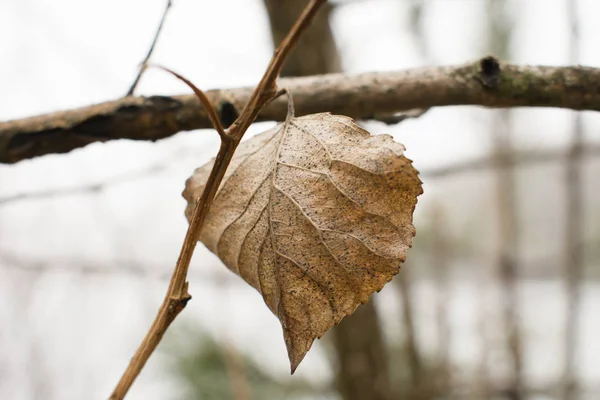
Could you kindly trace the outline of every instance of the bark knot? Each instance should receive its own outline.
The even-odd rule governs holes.
[[[477,79],[482,83],[485,88],[491,89],[495,89],[499,82],[501,70],[500,64],[497,58],[492,56],[488,56],[483,58],[479,61]]]

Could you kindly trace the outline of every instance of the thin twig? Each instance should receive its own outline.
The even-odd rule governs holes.
[[[173,162],[179,160],[183,157],[192,155],[197,156],[197,153],[187,148],[181,148],[168,156],[145,167],[134,171],[126,172],[119,174],[97,181],[76,186],[53,188],[17,193],[0,197],[0,207],[9,205],[25,201],[34,201],[78,195],[87,195],[96,194],[110,188],[142,179],[155,176],[165,171],[171,166]]]
[[[173,155],[161,161],[135,171],[125,173],[113,176],[105,180],[72,187],[56,188],[12,194],[0,198],[0,207],[23,201],[36,201],[78,195],[87,195],[94,194],[113,187],[155,175],[166,170],[172,160],[181,158],[188,152],[178,151]],[[462,174],[486,172],[498,169],[507,168],[510,164],[500,165],[494,157],[484,156],[454,163],[444,166],[419,170],[422,178],[435,179],[454,177]],[[562,162],[569,157],[569,153],[559,150],[514,151],[510,162],[515,166],[530,167],[545,163]],[[589,143],[581,149],[581,157],[590,159],[600,157],[600,144]]]
[[[175,76],[189,86],[193,91],[204,107],[207,113],[213,127],[216,129],[222,140],[226,140],[226,134],[225,130],[222,125],[220,119],[210,101],[207,97],[203,91],[198,88],[190,81],[186,78],[170,69],[156,64],[152,64],[147,67],[153,67],[158,68],[170,73]]]
[[[137,75],[134,81],[125,96],[132,96],[143,74],[147,68],[147,64],[153,52],[161,32],[167,16],[168,12],[172,5],[172,0],[167,0],[167,2],[153,40],[151,45],[144,59],[141,64]]]
[[[91,258],[69,257],[52,258],[44,257],[32,258],[8,251],[0,250],[0,271],[7,269],[39,274],[57,272],[67,273],[84,276],[97,275],[113,276],[126,275],[134,276],[141,279],[168,281],[171,276],[172,268],[164,263],[150,263],[144,260],[128,259],[116,259],[100,260]],[[221,284],[230,284],[234,282],[234,275],[227,271],[222,274],[209,273],[197,269],[193,274],[194,278],[206,282],[213,282]]]
[[[77,195],[86,195],[98,193],[108,188],[113,187],[130,182],[162,172],[168,168],[168,164],[164,163],[158,163],[149,166],[149,167],[128,173],[124,173],[107,179],[103,181],[77,186],[57,188],[53,188],[42,190],[18,193],[2,197],[0,197],[0,207],[20,202],[34,200],[42,200]]]
[[[151,327],[109,399],[114,400],[122,400],[170,325],[187,304],[191,297],[188,292],[187,274],[192,255],[199,238],[200,231],[228,166],[239,143],[246,130],[254,121],[259,112],[273,97],[277,92],[275,83],[286,56],[310,21],[326,0],[312,0],[307,6],[290,32],[277,49],[266,71],[258,85],[252,94],[248,103],[238,118],[222,137],[221,146],[201,197],[197,200],[178,260],[176,264],[166,296]]]

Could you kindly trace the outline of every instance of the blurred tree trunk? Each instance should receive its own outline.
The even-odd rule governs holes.
[[[448,306],[451,300],[450,279],[449,270],[450,266],[448,261],[452,259],[452,256],[447,238],[448,234],[445,229],[447,225],[445,218],[443,206],[438,203],[433,206],[432,225],[432,270],[435,271],[435,282],[437,295],[436,314],[439,347],[438,351],[439,377],[439,385],[446,393],[450,393],[452,389],[452,379],[450,353],[452,338]]]
[[[339,325],[332,328],[335,348],[339,364],[338,381],[340,391],[345,400],[388,400],[392,398],[389,380],[386,352],[379,321],[373,299],[369,303],[360,306],[353,315],[344,319]],[[329,22],[332,6],[328,2],[319,12],[312,25],[305,33],[287,59],[282,70],[282,76],[302,76],[337,72],[341,71],[340,59]],[[279,44],[307,3],[307,0],[263,0],[267,9],[274,44]]]
[[[444,210],[442,204],[434,204],[433,208],[431,224],[432,238],[432,247],[431,251],[432,263],[431,268],[434,274],[434,280],[436,295],[436,308],[435,315],[437,331],[438,349],[435,382],[423,375],[423,358],[415,340],[416,335],[414,325],[412,321],[412,309],[410,291],[410,277],[406,270],[402,276],[397,278],[403,289],[401,289],[405,316],[404,327],[414,386],[418,389],[413,398],[431,398],[441,394],[449,394],[452,390],[452,381],[450,351],[452,335],[449,319],[449,312],[448,307],[451,297],[449,275],[450,246],[447,242],[444,217]],[[436,64],[426,38],[425,17],[430,1],[426,0],[413,0],[409,6],[409,29],[423,64],[427,65]]]
[[[518,316],[519,303],[517,286],[518,282],[518,257],[519,249],[518,206],[515,172],[513,166],[513,151],[511,125],[512,119],[510,110],[496,111],[493,120],[492,134],[494,139],[494,152],[498,166],[496,178],[496,188],[499,229],[499,251],[497,259],[497,270],[502,292],[502,315],[510,366],[510,370],[506,386],[500,389],[503,396],[509,399],[519,400],[524,398],[522,375],[523,364],[522,355],[522,341]],[[513,22],[508,15],[506,3],[493,0],[488,0],[489,35],[490,47],[493,53],[501,59],[509,58],[512,27]]]
[[[373,300],[367,303],[360,306],[353,315],[345,319],[337,326],[333,328],[334,341],[339,364],[338,383],[340,392],[345,400],[391,400],[392,398],[390,386],[385,345],[383,340],[378,317]]]
[[[563,399],[568,400],[575,400],[579,396],[576,375],[577,362],[576,358],[577,342],[579,334],[580,295],[580,284],[583,267],[583,254],[582,249],[583,237],[582,222],[584,217],[582,191],[581,157],[583,148],[583,130],[581,113],[576,113],[573,122],[573,140],[568,156],[565,174],[566,207],[565,218],[564,269],[567,298],[565,333],[565,346],[563,380]],[[577,10],[577,0],[567,0],[567,16],[570,27],[570,62],[577,64],[579,60],[579,49],[580,43]]]
[[[404,263],[402,267],[403,271],[394,280],[401,300],[402,312],[402,319],[403,349],[406,355],[409,373],[409,383],[406,388],[402,388],[401,393],[405,393],[406,398],[422,398],[424,390],[421,386],[424,384],[428,386],[435,386],[430,382],[424,382],[424,372],[423,359],[417,341],[417,336],[416,327],[414,321],[414,305],[412,291],[413,280],[411,274],[411,268],[408,263]],[[424,32],[423,18],[423,11],[425,4],[425,0],[415,0],[409,6],[409,30],[416,47],[420,52],[423,63],[428,63],[430,57],[427,50]]]
[[[402,298],[403,324],[405,339],[405,345],[410,367],[412,383],[414,387],[419,387],[421,383],[422,373],[422,358],[418,348],[416,337],[416,330],[414,321],[412,295],[411,288],[412,280],[406,264],[403,265],[404,271],[396,279],[399,285],[401,298]]]
[[[312,25],[302,36],[286,60],[280,76],[303,76],[337,72],[341,72],[340,58],[329,22],[329,18],[333,6],[327,2],[321,9],[315,18]],[[274,47],[281,42],[308,2],[307,0],[264,0],[268,13]]]

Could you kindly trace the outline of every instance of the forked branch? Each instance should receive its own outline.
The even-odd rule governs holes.
[[[147,65],[149,66],[153,66],[168,72],[176,77],[190,87],[193,91],[195,95],[204,107],[207,113],[209,119],[213,127],[219,134],[222,140],[226,140],[227,135],[215,110],[207,97],[203,91],[198,88],[190,81],[186,78],[170,69],[162,66],[156,65]]]
[[[215,127],[221,135],[221,145],[211,172],[201,197],[197,200],[191,221],[186,234],[181,251],[172,276],[166,296],[151,327],[123,375],[111,396],[111,400],[123,399],[131,386],[170,325],[187,304],[191,297],[188,292],[187,274],[192,255],[199,238],[200,231],[228,166],[241,139],[248,127],[253,123],[261,109],[277,95],[276,81],[286,56],[301,34],[307,27],[319,8],[327,0],[311,0],[300,17],[287,36],[276,50],[270,63],[261,80],[238,118],[227,131],[223,132],[223,128],[217,123]],[[203,94],[190,83],[186,82],[191,85],[203,103]],[[214,114],[214,110],[208,109],[209,114]]]

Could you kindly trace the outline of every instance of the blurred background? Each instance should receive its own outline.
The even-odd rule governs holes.
[[[174,324],[130,392],[128,399],[337,399],[341,400],[446,399],[600,399],[600,121],[597,113],[552,109],[489,110],[478,107],[444,107],[394,125],[361,121],[373,134],[388,133],[404,144],[426,184],[414,217],[418,235],[400,274],[369,302],[315,343],[295,375],[291,377],[280,326],[257,292],[227,270],[215,256],[199,245],[193,260],[189,280],[193,299]],[[122,141],[93,144],[65,155],[51,155],[0,167],[0,399],[103,399],[109,395],[159,308],[186,229],[182,189],[191,172],[216,154],[219,135],[209,130],[180,133],[157,143]],[[282,74],[293,76],[342,71],[354,73],[462,63],[490,54],[515,63],[600,66],[598,47],[600,3],[592,0],[331,0],[290,58]],[[92,1],[1,0],[0,5],[0,121],[115,99],[126,93],[149,46],[166,4],[164,0]],[[282,0],[174,1],[152,59],[181,73],[205,90],[256,84],[274,49],[306,1]],[[147,71],[136,93],[146,95],[190,92],[185,86],[163,72]],[[254,124],[247,138],[274,125]]]

